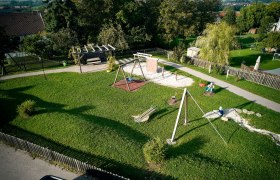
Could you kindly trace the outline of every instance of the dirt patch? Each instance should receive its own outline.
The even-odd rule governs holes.
[[[136,91],[141,87],[145,85],[147,83],[144,81],[138,80],[128,81],[128,83],[129,89],[127,86],[125,79],[124,79],[122,80],[121,80],[112,85],[114,87],[115,87],[128,91]]]

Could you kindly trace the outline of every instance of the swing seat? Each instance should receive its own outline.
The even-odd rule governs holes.
[[[129,82],[130,82],[134,81],[134,79],[130,77],[125,79]]]
[[[131,116],[133,117],[135,122],[144,122],[148,121],[149,117],[156,111],[156,106],[153,106],[147,110],[143,113],[139,115],[135,116]]]

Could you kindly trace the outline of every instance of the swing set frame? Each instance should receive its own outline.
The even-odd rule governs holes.
[[[116,74],[115,79],[113,83],[114,88],[115,86],[115,84],[117,80],[120,70],[121,71],[123,76],[128,90],[131,91],[131,89],[127,80],[127,77],[125,72],[123,68],[128,64],[133,63],[133,66],[131,71],[129,77],[132,77],[132,74],[134,69],[137,63],[139,65],[144,81],[146,81],[146,79],[141,66],[140,62],[141,58],[136,58],[130,61],[119,65],[119,67]]]

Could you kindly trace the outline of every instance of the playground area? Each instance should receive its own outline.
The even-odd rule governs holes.
[[[6,119],[5,129],[11,126],[15,129],[14,133],[21,137],[26,137],[42,146],[52,148],[59,144],[65,147],[64,152],[77,158],[107,170],[133,179],[153,177],[160,179],[184,179],[187,173],[189,178],[216,178],[218,173],[220,178],[239,178],[245,176],[249,178],[272,177],[280,173],[279,154],[279,148],[270,137],[247,131],[233,121],[225,122],[218,119],[212,119],[211,123],[215,126],[226,142],[225,144],[202,113],[191,97],[188,102],[188,124],[184,126],[183,116],[179,118],[176,133],[174,137],[175,145],[169,146],[168,156],[161,168],[161,172],[155,171],[151,173],[143,155],[143,145],[151,138],[160,137],[163,141],[171,137],[178,112],[178,106],[166,103],[174,94],[180,99],[183,92],[181,88],[173,88],[156,84],[152,82],[146,84],[141,90],[130,93],[110,86],[116,74],[103,71],[92,73],[67,73],[47,74],[47,81],[41,76],[25,77],[0,82],[1,93],[0,98],[5,100],[1,105],[3,112],[0,119]],[[244,108],[262,114],[261,118],[254,115],[245,118],[256,128],[269,130],[278,134],[280,129],[278,121],[279,114],[224,90],[210,97],[203,95],[204,90],[195,83],[187,89],[205,113],[221,106],[225,107]],[[36,101],[38,111],[28,119],[21,119],[16,113],[16,107],[28,98]],[[144,112],[149,114],[154,111],[145,123],[140,121],[145,121]],[[198,78],[193,78],[194,82],[198,82]]]
[[[186,87],[190,86],[194,83],[194,79],[182,75],[178,75],[177,72],[172,72],[165,70],[164,65],[162,68],[158,63],[158,59],[151,57],[151,54],[138,53],[134,54],[134,58],[119,60],[119,67],[116,73],[114,82],[112,86],[123,89],[129,91],[135,91],[139,88],[143,86],[148,82],[152,82],[161,85],[175,88]],[[119,76],[121,76],[121,80],[119,80]]]
[[[158,67],[157,70],[157,72],[151,72],[147,71],[147,64],[146,62],[142,62],[141,65],[143,72],[148,81],[165,86],[172,87],[176,88],[181,87],[191,86],[194,82],[195,81],[191,78],[173,73],[169,71],[165,71],[162,67]],[[133,74],[137,76],[141,76],[141,70],[139,66],[136,66],[134,69]],[[128,73],[132,72],[133,64],[128,64],[128,65],[124,67],[124,71]]]

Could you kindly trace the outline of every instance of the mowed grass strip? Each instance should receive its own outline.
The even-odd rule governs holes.
[[[179,106],[171,106],[166,103],[174,94],[180,99],[183,90],[161,86],[150,82],[135,92],[128,92],[111,86],[114,79],[115,73],[98,72],[81,74],[71,73],[48,74],[46,80],[41,76],[22,78],[0,82],[0,107],[2,111],[0,115],[1,123],[8,123],[72,149],[95,156],[111,159],[113,163],[123,164],[134,168],[153,171],[145,162],[142,150],[143,145],[152,137],[159,137],[164,140],[171,137]],[[202,114],[192,99],[189,99],[189,125],[183,126],[183,115],[176,133],[176,145],[169,147],[166,161],[161,168],[156,170],[165,177],[171,177],[180,179],[191,178],[265,178],[278,179],[280,172],[280,149],[269,137],[250,132],[240,127],[234,122],[223,122],[218,119],[212,121],[227,142],[227,146],[220,138],[206,119],[201,118]],[[195,81],[192,87],[187,88],[205,112],[221,107],[226,108],[239,107],[261,113],[263,117],[259,118],[253,115],[246,117],[255,127],[269,130],[280,134],[279,113],[274,112],[231,93],[224,89],[217,87],[217,93],[212,97],[203,96],[204,89],[198,86],[198,79],[191,76]],[[28,99],[36,101],[38,108],[35,115],[28,119],[21,119],[16,113],[16,106]],[[153,105],[157,105],[158,109],[156,113],[152,115],[147,123],[135,123],[131,116],[142,113]],[[135,178],[145,176],[126,169],[118,169],[121,175]],[[179,74],[189,75],[181,72]]]
[[[268,87],[252,82],[244,80],[240,80],[237,78],[233,76],[229,76],[227,79],[226,75],[221,75],[213,72],[209,74],[208,69],[204,69],[196,66],[184,63],[183,64],[178,62],[175,63],[177,63],[187,67],[198,71],[208,75],[224,81],[239,87],[250,92],[278,103],[280,103],[280,101],[279,90]],[[159,55],[155,54],[155,57],[167,60],[166,56],[164,55]],[[167,67],[169,68],[167,69],[174,69],[173,71],[177,71],[174,68]],[[280,65],[280,61],[274,61],[273,62],[277,63],[279,62],[279,66]]]

